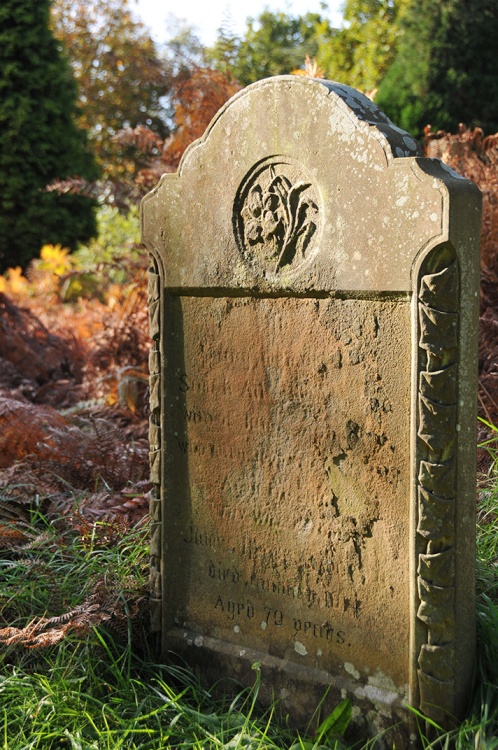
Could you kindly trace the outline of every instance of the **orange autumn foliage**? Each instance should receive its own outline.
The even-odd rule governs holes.
[[[494,424],[498,424],[498,133],[486,136],[480,128],[468,128],[462,124],[457,133],[451,134],[443,131],[433,132],[429,125],[425,129],[425,156],[439,158],[460,174],[475,182],[482,192],[483,200],[483,210],[481,240],[481,311],[479,337],[479,378],[480,382],[479,403],[481,416]]]
[[[195,67],[178,75],[173,86],[172,97],[174,104],[176,129],[173,135],[165,142],[163,150],[163,160],[172,167],[176,168],[187,146],[196,139],[201,137],[212,119],[225,102],[242,88],[238,82],[227,77],[225,73],[208,68]]]

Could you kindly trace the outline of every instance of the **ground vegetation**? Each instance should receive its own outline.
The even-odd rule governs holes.
[[[148,524],[147,361],[146,258],[138,243],[138,218],[135,210],[126,217],[115,208],[101,207],[98,238],[71,254],[59,246],[48,245],[25,273],[12,268],[0,278],[0,567],[0,691],[5,749],[71,747],[120,748],[261,748],[307,750],[351,748],[348,736],[351,707],[346,701],[321,722],[310,716],[310,731],[298,735],[277,719],[278,707],[265,711],[258,707],[259,667],[255,665],[254,687],[249,691],[236,688],[228,677],[216,699],[189,670],[175,664],[158,665],[148,625]],[[496,522],[498,511],[498,313],[497,286],[498,228],[496,170],[498,140],[464,127],[456,134],[426,130],[426,154],[439,157],[478,182],[484,194],[479,401],[478,572],[478,607],[479,661],[467,719],[448,735],[419,721],[423,747],[493,748],[498,728],[498,596]]]

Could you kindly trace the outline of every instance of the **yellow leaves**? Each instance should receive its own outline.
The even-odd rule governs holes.
[[[3,276],[0,276],[0,293],[15,295],[26,293],[28,290],[30,285],[28,280],[23,275],[22,270],[19,266],[14,268],[9,268]]]
[[[46,244],[42,247],[39,258],[32,261],[27,278],[20,267],[10,268],[0,278],[0,292],[15,297],[32,296],[38,293],[51,293],[57,290],[58,280],[54,287],[54,280],[64,276],[74,269],[75,262],[70,255],[70,250],[59,245]]]
[[[187,75],[180,75],[173,81],[172,90],[172,97],[175,108],[175,120],[177,127],[173,135],[166,141],[162,157],[165,166],[176,168],[185,149],[194,140],[202,135],[212,118],[227,100],[241,89],[240,84],[223,73],[212,69],[193,66]]]
[[[37,269],[50,272],[58,276],[62,276],[72,269],[74,265],[73,259],[69,256],[70,250],[61,246],[60,244],[54,245],[48,244],[43,246],[40,252],[40,260],[34,263]]]

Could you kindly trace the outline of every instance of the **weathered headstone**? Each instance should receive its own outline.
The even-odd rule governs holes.
[[[475,649],[474,604],[476,338],[480,199],[478,189],[436,160],[420,158],[414,139],[394,126],[367,98],[350,88],[330,82],[287,76],[260,81],[235,96],[214,119],[204,136],[187,150],[177,174],[165,176],[143,202],[143,241],[155,260],[150,275],[150,319],[154,343],[150,359],[153,500],[152,587],[154,628],[162,633],[163,652],[178,652],[210,674],[226,674],[252,683],[251,664],[261,662],[263,695],[274,694],[297,720],[307,719],[328,685],[332,703],[348,695],[356,703],[355,721],[369,724],[372,731],[405,716],[404,701],[442,723],[460,712],[467,696]]]

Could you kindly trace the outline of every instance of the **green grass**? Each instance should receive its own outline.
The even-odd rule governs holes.
[[[0,690],[3,718],[2,749],[27,748],[130,748],[189,748],[220,747],[243,735],[268,746],[272,743],[269,730],[264,727],[256,728],[243,710],[248,708],[243,695],[237,702],[221,710],[186,670],[165,668],[143,660],[135,662],[128,649],[119,648],[108,636],[97,634],[101,649],[96,644],[72,643],[61,646],[42,663],[16,668],[0,682]]]
[[[78,516],[50,521],[36,511],[24,529],[25,538],[21,546],[4,551],[0,561],[0,627],[8,627],[0,653],[0,750],[62,749],[139,750],[264,750],[311,750],[321,748],[345,749],[342,738],[350,716],[350,706],[346,701],[323,723],[313,738],[291,731],[277,721],[274,708],[264,711],[256,704],[260,674],[256,666],[252,690],[240,690],[235,698],[214,697],[186,667],[157,664],[147,631],[148,542],[146,528],[125,529],[121,524],[91,523]],[[421,736],[423,748],[498,749],[498,540],[495,527],[498,514],[498,478],[496,461],[481,492],[478,516],[478,587],[477,610],[479,653],[474,691],[467,719],[454,731],[448,734],[433,728],[430,741]]]
[[[88,523],[77,516],[50,524],[37,512],[24,530],[28,539],[21,548],[5,551],[0,565],[0,619],[9,630],[4,632],[0,666],[0,750],[79,748],[113,749],[182,748],[252,748],[290,747],[295,739],[286,735],[269,714],[255,712],[259,671],[255,670],[255,690],[241,690],[235,700],[214,699],[188,669],[156,664],[146,634],[148,560],[147,529],[124,530],[121,525]]]

